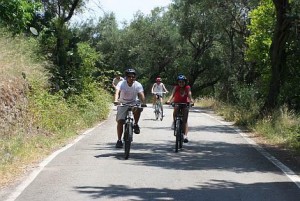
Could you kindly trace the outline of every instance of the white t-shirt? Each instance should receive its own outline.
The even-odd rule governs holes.
[[[128,85],[126,80],[119,82],[117,86],[115,88],[120,90],[120,94],[119,101],[122,103],[135,103],[139,100],[138,97],[138,93],[142,92],[144,91],[142,86],[138,81],[134,81],[133,85],[131,87],[129,86]]]
[[[153,87],[153,91],[154,93],[159,95],[162,96],[164,91],[163,86],[165,84],[161,83],[160,84],[154,83]]]
[[[113,80],[114,87],[115,86],[120,82],[124,80],[124,79],[125,78],[121,77],[118,79],[116,76]]]

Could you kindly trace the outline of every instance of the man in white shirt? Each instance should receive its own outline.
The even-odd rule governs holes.
[[[143,86],[137,81],[136,80],[136,73],[134,69],[127,69],[125,72],[126,80],[119,82],[117,86],[116,85],[115,99],[114,103],[117,104],[123,103],[130,104],[135,104],[141,102],[141,107],[146,107],[146,103]],[[122,138],[123,131],[123,127],[127,113],[127,108],[129,107],[123,106],[118,106],[117,111],[116,122],[117,120],[117,130],[118,140],[116,144],[116,148],[121,148],[123,147]],[[140,118],[141,113],[143,109],[141,108],[137,108],[133,110],[134,118],[134,125],[133,127],[135,135],[140,133],[140,129],[138,125],[138,122]]]
[[[113,86],[115,90],[117,85],[117,84],[125,79],[122,77],[121,78],[121,73],[119,72],[117,72],[116,76],[113,80],[112,82],[112,86]]]

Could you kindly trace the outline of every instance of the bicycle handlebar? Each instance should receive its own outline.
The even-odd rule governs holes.
[[[114,102],[114,105],[122,106],[137,107],[147,107],[147,105],[145,104],[136,103],[132,104],[126,103]]]
[[[194,103],[188,103],[190,102],[186,103],[176,103],[172,102],[170,103],[166,102],[166,104],[168,104],[172,106],[173,107],[177,106],[182,107],[190,107],[194,106]]]

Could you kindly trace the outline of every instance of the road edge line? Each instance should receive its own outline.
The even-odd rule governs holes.
[[[248,135],[238,128],[237,128],[229,123],[222,121],[208,114],[202,113],[205,115],[206,115],[222,124],[227,126],[231,128],[241,135],[248,143],[266,158],[272,163],[280,169],[291,181],[295,183],[298,188],[300,189],[300,177],[292,170],[277,159],[268,152],[262,147],[259,145],[253,140],[249,138],[249,135]]]
[[[22,181],[8,197],[5,201],[15,201],[21,194],[34,180],[44,168],[44,167],[52,161],[56,156],[65,151],[84,138],[89,135],[89,133],[96,129],[98,127],[105,122],[107,121],[105,120],[94,127],[87,130],[81,134],[74,140],[70,143],[54,152],[43,160],[43,161],[39,163],[39,164],[29,175],[24,181]]]

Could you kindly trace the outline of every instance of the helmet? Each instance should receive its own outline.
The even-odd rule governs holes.
[[[157,77],[156,80],[156,82],[161,82],[163,80],[159,77]]]
[[[177,77],[177,81],[180,80],[188,81],[187,80],[187,79],[184,75],[180,75]]]
[[[125,72],[126,77],[128,74],[132,74],[136,75],[136,71],[135,70],[130,68],[131,69],[126,69]]]

